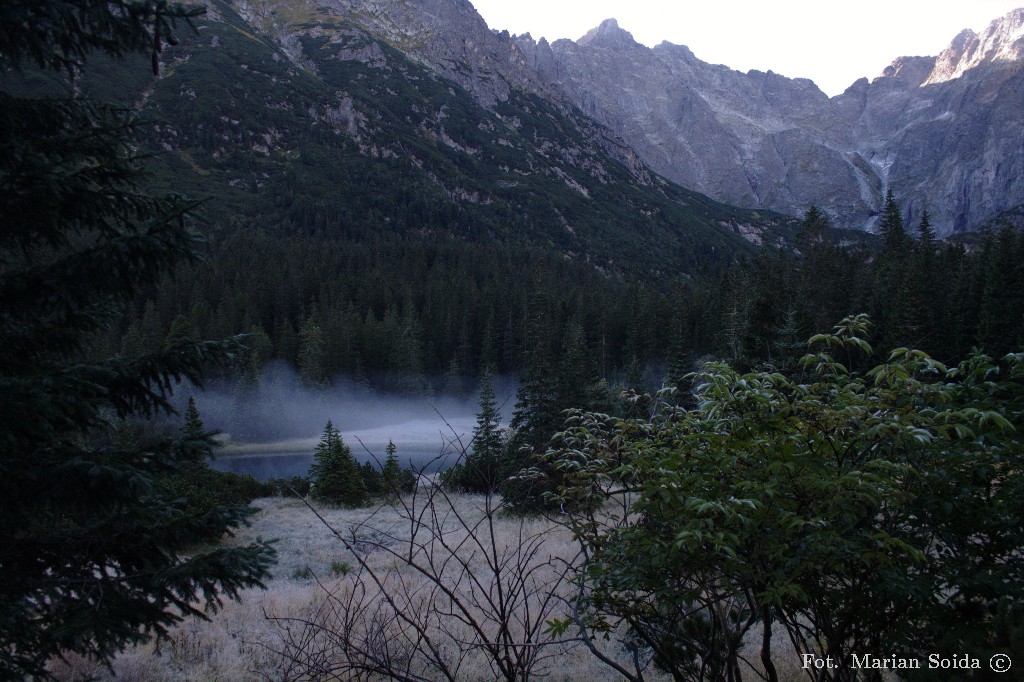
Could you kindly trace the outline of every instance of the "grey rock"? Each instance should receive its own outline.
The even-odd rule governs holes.
[[[303,64],[297,33],[310,30],[308,21],[288,22],[285,17],[324,13],[346,19],[468,90],[482,106],[492,109],[507,100],[513,89],[542,97],[575,119],[595,143],[635,170],[638,179],[648,182],[646,166],[676,183],[727,203],[800,215],[813,204],[831,215],[837,226],[872,230],[887,190],[891,188],[911,225],[926,207],[940,236],[976,228],[994,216],[1024,203],[1024,8],[1007,14],[979,34],[965,30],[937,57],[899,57],[874,80],[861,79],[831,99],[812,82],[759,71],[742,72],[699,60],[688,47],[666,43],[647,49],[611,18],[576,41],[548,41],[491,30],[467,0],[236,0],[235,7],[264,31],[273,34],[297,64]],[[601,125],[587,122],[578,110]]]
[[[910,225],[926,207],[939,235],[974,229],[992,216],[1024,203],[1024,10],[1017,10],[992,23],[981,35],[965,30],[937,57],[899,57],[872,82],[862,78],[837,97],[829,98],[810,81],[756,71],[745,73],[701,61],[686,47],[666,43],[647,49],[610,19],[577,41],[537,42],[527,35],[515,38],[520,51],[547,82],[557,85],[573,103],[620,135],[647,164],[673,181],[728,203],[800,214],[813,204],[830,214],[839,226],[871,230],[888,189],[892,187]]]

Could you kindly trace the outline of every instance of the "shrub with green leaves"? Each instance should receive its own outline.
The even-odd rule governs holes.
[[[767,369],[742,374],[723,363],[710,363],[692,377],[695,408],[687,410],[662,404],[654,417],[628,420],[577,412],[546,456],[567,481],[556,500],[578,511],[569,519],[588,557],[577,579],[582,591],[578,609],[554,628],[580,627],[595,634],[625,627],[639,652],[637,670],[623,673],[635,679],[643,661],[651,661],[682,679],[723,679],[739,671],[741,644],[756,623],[762,624],[761,657],[768,679],[777,679],[772,661],[780,631],[800,654],[829,655],[837,668],[810,671],[829,680],[858,680],[853,655],[922,657],[939,650],[968,653],[987,661],[991,651],[1015,652],[1024,592],[1024,464],[1024,354],[995,359],[976,352],[955,367],[946,367],[921,352],[900,347],[875,368],[855,373],[849,367],[872,350],[867,340],[868,320],[860,316],[845,319],[832,334],[814,336],[799,369],[787,375]]]

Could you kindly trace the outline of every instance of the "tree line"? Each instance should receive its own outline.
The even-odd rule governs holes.
[[[590,266],[530,250],[442,239],[357,241],[275,237],[240,230],[209,245],[205,263],[185,266],[139,296],[122,321],[97,342],[98,355],[152,351],[173,338],[218,338],[250,333],[249,354],[234,368],[237,377],[253,379],[265,363],[279,359],[295,368],[308,386],[323,386],[339,375],[396,391],[466,393],[476,388],[485,366],[500,374],[522,374],[538,363],[537,353],[559,354],[567,340],[605,382],[647,389],[690,370],[697,359],[711,355],[749,366],[789,362],[799,356],[799,339],[827,330],[834,321],[855,312],[868,312],[876,326],[879,349],[911,344],[943,359],[961,357],[975,345],[1000,354],[1022,342],[1024,312],[1023,237],[1010,229],[984,235],[973,244],[936,240],[925,215],[922,223],[906,231],[892,197],[881,218],[883,235],[878,248],[848,248],[834,242],[827,217],[814,207],[806,213],[793,249],[766,251],[756,258],[702,270],[692,278],[650,282],[603,275]]]

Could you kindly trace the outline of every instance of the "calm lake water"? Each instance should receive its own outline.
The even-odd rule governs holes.
[[[265,453],[220,455],[211,462],[211,467],[217,470],[251,475],[262,482],[270,478],[281,478],[295,476],[306,476],[313,461],[312,450],[304,452],[271,452]],[[406,447],[398,449],[397,454],[403,467],[425,468],[427,474],[452,465],[456,459],[454,453],[438,461],[431,462],[438,456],[438,447]],[[371,461],[369,456],[364,453],[363,457],[355,456],[359,462]],[[380,457],[381,465],[384,458]]]
[[[471,418],[450,420],[447,424],[427,419],[412,420],[379,428],[347,432],[342,431],[342,437],[359,463],[376,460],[382,464],[386,456],[385,451],[389,439],[395,443],[397,455],[402,466],[423,469],[428,474],[455,464],[464,445],[468,449],[475,420]],[[217,470],[251,475],[261,481],[273,478],[307,475],[313,460],[313,454],[318,438],[310,438],[279,443],[240,444],[232,442],[210,465]]]

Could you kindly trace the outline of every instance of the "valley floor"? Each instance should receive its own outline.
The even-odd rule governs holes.
[[[301,499],[265,498],[253,503],[259,509],[251,524],[229,542],[243,544],[256,538],[276,538],[279,561],[265,590],[247,590],[239,602],[229,602],[208,621],[190,618],[171,631],[170,641],[131,648],[116,658],[111,671],[77,658],[53,667],[59,679],[72,680],[86,677],[133,682],[200,680],[274,680],[311,679],[308,670],[303,674],[287,651],[303,639],[323,653],[323,631],[312,637],[303,628],[306,621],[318,621],[335,629],[338,622],[327,623],[324,606],[354,592],[353,583],[363,575],[355,552],[362,552],[366,566],[386,573],[389,562],[408,578],[409,570],[381,547],[407,544],[411,534],[408,516],[401,506],[386,505],[356,510],[306,505]],[[577,548],[568,530],[543,518],[522,519],[496,515],[493,546],[500,553],[515,552],[518,543],[539,537],[539,548],[530,561],[554,567],[576,555]],[[614,680],[622,678],[576,641],[544,648],[549,657],[537,665],[538,676],[553,680]],[[435,510],[441,526],[456,534],[464,526],[485,530],[484,496],[453,495],[447,508]],[[485,656],[476,651],[465,653],[458,680],[495,680]],[[784,680],[803,679],[789,651],[786,659],[778,663]],[[601,642],[604,651],[625,663],[628,654],[619,642]],[[348,679],[350,675],[324,670],[312,679]],[[462,543],[457,536],[452,545],[470,553],[473,543]],[[358,540],[348,550],[335,533]],[[484,577],[488,570],[475,559],[471,565]],[[562,616],[566,607],[560,602],[551,617]],[[751,632],[749,642],[759,641],[759,635]],[[653,673],[648,678],[656,681],[663,677]],[[561,584],[556,590],[563,592],[569,587]],[[421,584],[415,583],[415,590],[427,589]],[[756,660],[756,651],[750,651],[750,660]],[[456,513],[461,520],[451,526]]]

